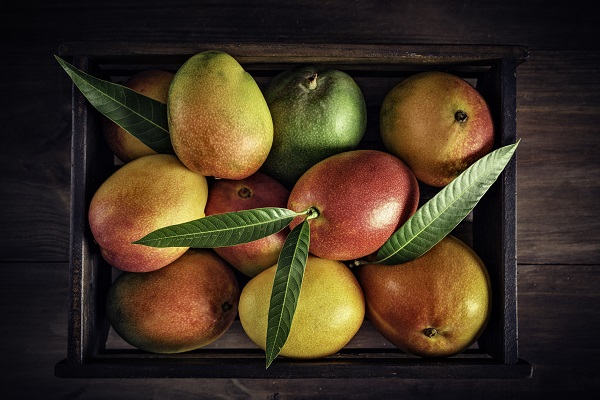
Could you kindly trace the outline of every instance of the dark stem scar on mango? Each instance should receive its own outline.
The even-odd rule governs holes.
[[[319,210],[316,207],[312,206],[310,207],[309,207],[306,213],[307,217],[308,220],[312,219],[317,218],[320,214]]]
[[[245,199],[248,198],[250,198],[253,194],[252,190],[244,186],[245,187],[240,188],[238,192],[238,196]]]
[[[454,117],[457,122],[462,123],[466,122],[468,118],[468,116],[466,112],[462,110],[458,110],[457,112],[456,110]]]
[[[427,328],[423,330],[424,335],[425,335],[430,338],[432,338],[436,336],[438,332],[437,331],[435,328]]]
[[[315,73],[307,79],[307,86],[309,90],[313,90],[316,89],[317,85],[317,81],[318,75],[315,71]]]

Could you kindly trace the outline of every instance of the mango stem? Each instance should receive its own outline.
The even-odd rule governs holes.
[[[317,85],[317,81],[318,75],[315,71],[312,76],[308,78],[307,82],[307,86],[309,90],[313,90],[316,89]]]
[[[425,335],[430,338],[432,338],[436,336],[437,334],[437,330],[434,328],[427,328],[423,330],[424,335]]]
[[[245,187],[240,188],[238,192],[238,196],[245,199],[251,197],[252,195],[252,190],[244,186]]]
[[[306,215],[307,215],[306,219],[309,220],[316,218],[320,215],[320,213],[318,209],[316,207],[312,206],[306,210]]]
[[[457,122],[462,123],[466,122],[468,118],[468,116],[466,112],[462,110],[457,110],[454,116],[454,117]]]

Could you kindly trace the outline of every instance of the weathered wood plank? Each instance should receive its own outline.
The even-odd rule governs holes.
[[[82,399],[97,398],[159,398],[172,396],[174,392],[181,398],[192,396],[200,398],[286,398],[323,396],[330,398],[340,397],[358,399],[368,396],[400,396],[411,399],[442,395],[448,399],[485,396],[494,399],[506,398],[529,399],[544,393],[560,393],[585,394],[598,387],[600,374],[595,366],[600,350],[595,337],[600,321],[596,312],[600,298],[596,287],[600,265],[519,265],[519,318],[520,356],[533,364],[535,373],[531,379],[506,381],[480,380],[453,381],[449,380],[378,380],[373,383],[367,380],[227,380],[181,380],[163,379],[151,380],[103,379],[99,380],[54,378],[53,365],[66,357],[67,322],[66,305],[68,263],[0,263],[3,278],[0,282],[0,315],[4,321],[11,322],[0,327],[0,341],[3,345],[3,364],[0,376],[9,392],[20,394],[22,398],[38,398],[57,399],[70,397]]]
[[[523,140],[518,150],[517,191],[518,260],[522,263],[596,263],[600,258],[600,219],[598,215],[600,203],[600,136],[597,131],[600,124],[600,52],[555,52],[531,51],[529,60],[518,68],[517,99],[517,136]]]
[[[370,397],[420,399],[425,397],[506,399],[511,398],[569,397],[597,392],[600,385],[596,364],[599,354],[595,333],[598,329],[598,232],[598,144],[599,14],[593,11],[591,1],[557,2],[403,1],[385,5],[368,2],[300,1],[284,5],[275,0],[251,1],[208,1],[199,6],[180,1],[162,2],[108,0],[103,2],[15,2],[4,6],[0,33],[3,38],[3,61],[0,65],[0,105],[1,135],[4,145],[0,147],[0,259],[11,263],[0,263],[3,278],[0,284],[0,337],[4,352],[0,378],[11,398],[171,398],[244,398],[339,397],[352,399]],[[51,56],[62,42],[76,40],[109,41],[262,41],[287,42],[521,44],[530,47],[530,60],[518,68],[518,135],[524,139],[519,150],[518,188],[519,322],[521,356],[534,364],[534,378],[524,381],[368,381],[174,380],[74,380],[53,378],[53,365],[66,354],[69,166],[70,119],[69,84]],[[30,263],[26,261],[58,261],[62,263]]]
[[[597,154],[597,135],[593,136],[598,114],[587,102],[583,113],[572,107],[553,117],[546,117],[549,111],[571,103],[597,97],[593,82],[597,77],[598,54],[587,50],[599,48],[594,34],[598,29],[598,13],[588,12],[589,2],[571,3],[567,8],[557,1],[540,6],[527,2],[503,2],[501,6],[491,4],[447,3],[433,4],[418,1],[376,6],[365,3],[342,4],[328,1],[306,1],[280,7],[276,1],[250,2],[206,2],[200,7],[190,7],[178,2],[166,6],[133,1],[125,9],[120,2],[72,5],[69,1],[45,5],[11,4],[3,9],[6,22],[0,28],[5,39],[3,54],[6,60],[23,60],[0,64],[1,83],[0,115],[3,122],[3,140],[10,145],[0,148],[0,206],[4,228],[0,232],[0,255],[3,260],[65,261],[68,257],[68,220],[70,115],[68,81],[52,57],[61,42],[78,40],[103,41],[239,41],[371,43],[523,44],[535,49],[586,49],[563,57],[561,52],[532,53],[532,59],[519,68],[519,83],[525,94],[519,97],[519,129],[524,138],[521,154],[523,170],[535,164],[529,180],[527,171],[520,173],[520,234],[519,256],[530,262],[567,262],[555,245],[566,231],[566,244],[576,245],[574,262],[597,257],[596,235],[577,245],[575,238],[598,230],[592,214],[583,224],[570,217],[589,211],[590,198],[597,193],[597,163],[590,169],[584,160],[574,162],[573,157]],[[537,230],[535,221],[546,220],[557,208],[541,197],[550,176],[564,176],[567,183],[583,181],[584,185],[554,194],[562,199],[556,204],[562,211],[558,223],[546,222]],[[557,141],[560,154],[557,162],[537,162],[539,155],[527,154],[527,145],[539,150],[550,137],[574,139]],[[578,194],[575,206],[564,197],[570,192]],[[540,125],[552,134],[538,133]],[[551,240],[536,240],[548,233]],[[530,184],[543,175],[536,185]],[[545,81],[540,74],[549,74]],[[533,207],[538,212],[528,214]]]
[[[121,41],[128,40],[162,41],[169,39],[176,41],[238,40],[297,41],[422,43],[505,44],[527,44],[534,48],[598,49],[598,44],[594,39],[598,31],[598,14],[592,11],[593,1],[575,0],[567,4],[557,1],[537,2],[525,1],[482,2],[475,0],[468,0],[460,2],[434,1],[371,2],[359,1],[351,2],[308,0],[282,3],[276,0],[248,1],[205,1],[198,5],[183,1],[172,1],[167,4],[138,0],[128,1],[126,7],[118,0],[94,3],[63,1],[39,4],[33,7],[28,3],[17,2],[3,8],[3,14],[8,24],[8,32],[33,35],[38,40],[48,40],[54,36],[60,41],[73,39]]]

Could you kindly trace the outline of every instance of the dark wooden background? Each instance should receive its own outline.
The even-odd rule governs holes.
[[[0,5],[0,139],[0,390],[12,399],[253,398],[471,398],[545,398],[551,395],[588,394],[600,389],[599,346],[600,207],[600,20],[592,1],[467,0],[355,1],[164,1],[21,1]],[[394,380],[390,381],[296,380],[83,380],[54,378],[53,365],[66,356],[69,229],[70,130],[70,82],[53,57],[61,41],[261,41],[274,42],[512,44],[528,46],[531,57],[518,68],[517,133],[522,140],[518,153],[518,292],[520,356],[534,365],[534,376],[527,380]]]

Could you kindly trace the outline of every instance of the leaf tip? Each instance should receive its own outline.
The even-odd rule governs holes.
[[[129,243],[131,244],[136,244],[143,245],[147,245],[147,235],[143,237],[132,242]]]
[[[265,353],[266,356],[266,360],[265,369],[268,369],[277,357],[281,349],[277,349],[275,345],[274,344],[272,348],[267,348]]]
[[[265,369],[268,369],[272,363],[273,359],[269,357],[267,357],[266,360],[266,364]]]
[[[55,54],[53,55],[55,59],[61,66],[64,69],[67,67],[65,66],[69,64],[68,63],[60,57],[57,55]]]

